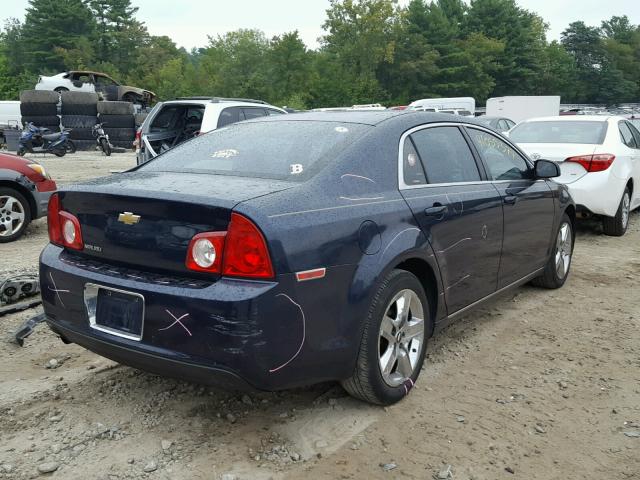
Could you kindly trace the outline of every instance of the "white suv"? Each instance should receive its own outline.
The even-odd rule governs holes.
[[[604,234],[620,236],[626,232],[630,211],[640,206],[640,132],[627,120],[621,117],[600,115],[594,116],[583,115],[534,118],[520,123],[508,132],[509,138],[534,159],[542,158],[558,162],[561,168],[561,176],[553,180],[567,185],[580,213],[584,215],[598,215],[603,217]]]
[[[258,100],[209,97],[189,97],[158,103],[147,116],[136,134],[136,142],[137,164],[143,163],[187,140],[199,135],[235,122],[265,116],[287,114],[285,110]]]

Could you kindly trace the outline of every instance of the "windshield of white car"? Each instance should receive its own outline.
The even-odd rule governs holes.
[[[141,170],[170,172],[181,172],[202,173],[295,181],[305,181],[312,177],[349,145],[373,127],[369,125],[350,123],[318,121],[260,121],[258,122],[241,122],[217,129],[181,144],[140,167]]]
[[[516,143],[548,143],[571,144],[602,144],[604,140],[607,130],[607,121],[533,121],[522,123],[512,129],[509,134],[509,138]]]

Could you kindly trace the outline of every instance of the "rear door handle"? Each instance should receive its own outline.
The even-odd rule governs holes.
[[[513,205],[514,204],[517,202],[518,198],[516,195],[506,195],[504,198],[504,203]]]
[[[428,216],[432,216],[440,218],[442,218],[447,211],[448,209],[447,205],[435,205],[432,207],[426,208],[424,212]]]

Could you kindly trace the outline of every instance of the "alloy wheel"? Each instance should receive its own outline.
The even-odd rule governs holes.
[[[570,265],[572,252],[572,233],[570,225],[565,222],[561,226],[557,236],[555,260],[556,269],[556,273],[559,279],[563,279],[568,273]]]
[[[23,206],[17,198],[7,195],[0,196],[0,236],[5,237],[9,237],[22,228],[25,220],[25,212]]]
[[[379,368],[385,383],[393,387],[400,385],[411,377],[419,361],[422,349],[424,345],[425,334],[424,309],[419,297],[413,290],[405,289],[397,293],[386,308],[380,327],[378,345]]]
[[[622,225],[623,229],[626,229],[628,223],[630,211],[630,200],[629,193],[625,192],[622,199],[622,208],[621,215]]]

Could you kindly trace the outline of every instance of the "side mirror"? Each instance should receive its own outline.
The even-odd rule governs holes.
[[[540,179],[560,177],[561,173],[560,168],[555,162],[543,159],[535,160],[535,177]]]

